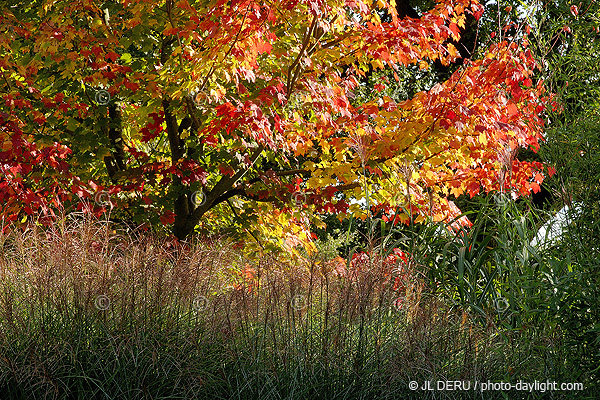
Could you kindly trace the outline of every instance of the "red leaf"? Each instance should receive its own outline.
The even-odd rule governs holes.
[[[458,37],[460,33],[460,29],[457,24],[453,23],[451,23],[449,28],[452,32],[454,36]]]
[[[111,51],[105,55],[106,59],[113,61],[113,62],[120,58],[120,56],[116,53],[112,51]]]
[[[475,196],[479,191],[480,186],[478,182],[474,181],[473,181],[468,185],[467,190],[471,198]]]
[[[98,46],[93,46],[91,50],[93,54],[97,57],[99,56],[99,55],[102,51],[102,49]]]
[[[440,127],[444,128],[442,129],[447,129],[451,126],[452,126],[451,122],[447,119],[442,119],[440,122]]]
[[[128,80],[124,83],[124,86],[129,89],[133,92],[136,93],[139,88],[140,85],[136,83],[132,82]]]
[[[175,220],[175,218],[176,214],[169,210],[168,210],[163,213],[163,214],[159,219],[164,225],[168,225],[172,224]]]
[[[225,163],[221,163],[218,168],[221,173],[221,174],[225,175],[232,176],[235,174],[235,170],[230,166]]]

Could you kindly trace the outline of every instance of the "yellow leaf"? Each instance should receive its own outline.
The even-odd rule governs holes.
[[[420,223],[424,221],[425,220],[425,216],[423,214],[419,214],[415,219],[414,222],[416,223]]]
[[[458,52],[455,46],[451,43],[450,42],[447,46],[447,48],[451,56],[456,57],[458,54]]]
[[[313,170],[315,169],[315,163],[311,161],[306,161],[304,164],[304,166],[306,169]]]
[[[431,158],[429,162],[431,165],[436,166],[443,164],[445,160],[444,158],[439,156],[434,156],[436,157]]]
[[[372,61],[372,65],[376,68],[383,69],[381,70],[385,69],[385,67],[383,63],[380,60],[376,59]]]
[[[487,138],[487,134],[486,136],[485,132],[480,132],[479,139],[479,140],[482,144],[487,145],[488,141]]]

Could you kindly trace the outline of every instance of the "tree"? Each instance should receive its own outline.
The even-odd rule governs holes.
[[[524,39],[494,43],[480,60],[463,59],[461,67],[447,80],[400,102],[384,95],[387,83],[376,85],[374,95],[359,102],[353,100],[367,71],[417,65],[423,69],[433,62],[449,65],[461,55],[455,46],[468,14],[478,20],[484,7],[471,0],[443,1],[419,18],[399,18],[396,8],[387,2],[303,0],[260,2],[248,1],[121,1],[117,3],[80,0],[54,2],[36,1],[27,6],[4,6],[0,23],[0,57],[2,108],[0,208],[5,221],[18,221],[40,210],[52,216],[52,208],[61,205],[99,212],[114,206],[117,213],[133,220],[172,224],[175,236],[184,240],[197,226],[241,221],[256,233],[276,230],[308,240],[307,221],[321,211],[365,218],[372,209],[395,221],[443,220],[460,212],[446,196],[510,188],[516,195],[538,190],[544,175],[541,164],[515,161],[511,156],[518,147],[538,147],[542,123],[539,116],[545,101],[543,83],[533,81],[534,60]],[[367,210],[349,200],[365,198],[371,209]]]

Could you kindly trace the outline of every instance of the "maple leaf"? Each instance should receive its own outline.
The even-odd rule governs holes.
[[[264,41],[259,41],[256,43],[255,50],[260,54],[265,53],[270,54],[272,50],[273,46],[269,43]]]
[[[173,212],[169,210],[167,210],[160,216],[160,220],[162,224],[168,225],[172,224],[175,220],[176,214]]]

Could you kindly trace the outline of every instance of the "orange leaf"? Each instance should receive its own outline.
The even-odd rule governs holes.
[[[256,51],[260,54],[265,53],[270,54],[272,49],[272,45],[269,43],[263,41],[259,41],[256,45]]]
[[[456,57],[458,54],[458,52],[455,46],[451,43],[449,43],[447,47],[448,51],[451,56]]]
[[[534,179],[536,182],[541,183],[544,179],[543,175],[539,173],[537,173]]]

